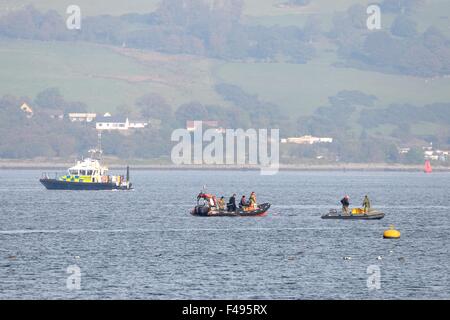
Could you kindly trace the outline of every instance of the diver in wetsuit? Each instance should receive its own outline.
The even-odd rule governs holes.
[[[236,194],[233,194],[230,198],[227,204],[227,209],[229,212],[236,211],[237,208],[236,203]]]
[[[342,205],[342,210],[344,214],[349,214],[349,209],[348,211],[350,203],[349,202],[349,196],[347,195],[340,201]]]

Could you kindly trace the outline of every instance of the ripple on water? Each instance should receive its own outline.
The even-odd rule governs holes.
[[[261,176],[254,172],[140,171],[133,174],[135,190],[131,192],[54,192],[44,190],[37,181],[40,175],[38,171],[2,171],[1,199],[6,199],[0,208],[0,298],[52,298],[195,299],[207,298],[222,299],[240,298],[255,299],[340,299],[447,298],[450,287],[448,279],[449,251],[447,246],[450,223],[449,174],[423,175],[419,173],[297,172],[282,172],[274,176]],[[243,194],[256,190],[259,200],[273,203],[270,214],[263,218],[197,218],[189,215],[189,210],[194,204],[197,193],[206,183],[210,192],[218,195]],[[349,194],[353,203],[359,205],[364,195],[368,192],[374,205],[387,213],[381,221],[327,221],[320,219],[321,214],[338,205],[343,193]],[[71,265],[78,265],[81,271],[81,290],[76,292],[66,289],[67,269]],[[379,266],[381,273],[381,290],[369,291],[367,287],[367,268],[372,265]],[[382,240],[382,232],[392,224],[403,233],[399,240]]]

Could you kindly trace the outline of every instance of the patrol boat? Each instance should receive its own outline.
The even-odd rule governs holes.
[[[126,177],[120,175],[118,176],[114,176],[108,175],[108,168],[100,164],[100,158],[102,151],[98,149],[89,150],[90,157],[77,162],[75,166],[69,168],[66,175],[60,177],[50,178],[45,172],[39,181],[44,185],[46,189],[53,190],[129,190],[133,187],[129,180],[129,167],[127,167]]]

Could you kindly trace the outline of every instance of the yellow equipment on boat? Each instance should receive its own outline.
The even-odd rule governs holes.
[[[365,209],[357,208],[353,208],[351,213],[355,215],[356,214],[363,214],[365,213],[364,210]]]
[[[394,225],[393,227],[391,224],[390,229],[386,230],[383,234],[383,238],[392,239],[396,239],[400,238],[400,234],[401,235],[399,231],[394,229]]]

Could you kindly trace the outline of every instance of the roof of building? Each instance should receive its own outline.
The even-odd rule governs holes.
[[[125,123],[127,119],[127,118],[122,117],[118,116],[110,116],[106,117],[102,116],[100,116],[96,118],[96,122],[113,123]]]
[[[144,120],[139,120],[126,118],[119,116],[111,116],[103,117],[105,116],[100,116],[96,118],[96,122],[111,123],[124,123],[128,120],[129,123],[148,123],[148,121]]]

